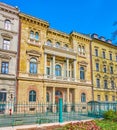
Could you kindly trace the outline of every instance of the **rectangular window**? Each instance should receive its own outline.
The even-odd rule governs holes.
[[[99,63],[96,63],[96,71],[99,71]]]
[[[105,95],[105,101],[108,101],[108,95]]]
[[[104,89],[107,89],[108,87],[107,80],[104,80]]]
[[[110,70],[110,74],[113,74],[113,67],[111,65]]]
[[[96,79],[96,84],[99,89],[100,87],[100,79]]]
[[[7,62],[2,62],[1,69],[1,73],[4,74],[8,74],[9,67],[9,63]]]
[[[105,64],[103,69],[104,73],[106,73],[106,66]]]
[[[102,56],[105,60],[106,56],[104,50],[102,53]]]
[[[3,101],[1,102],[6,101],[6,92],[0,92],[0,101]]]
[[[50,75],[50,67],[47,67],[46,70],[46,74],[49,75]]]
[[[110,52],[110,60],[112,60],[112,54]]]
[[[5,50],[9,50],[10,48],[10,40],[8,40],[4,39],[3,42],[3,49]]]
[[[98,56],[98,49],[95,49],[95,56]]]
[[[97,101],[100,101],[100,95],[97,95]]]
[[[115,96],[112,96],[112,101],[115,101]]]
[[[116,63],[117,61],[117,54],[116,56]]]

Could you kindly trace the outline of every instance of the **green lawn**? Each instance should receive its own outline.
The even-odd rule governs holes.
[[[95,120],[96,124],[102,128],[102,130],[117,130],[117,122],[114,122],[110,120],[96,120],[96,122]]]

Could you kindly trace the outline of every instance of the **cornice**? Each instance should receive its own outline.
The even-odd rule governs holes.
[[[49,23],[43,20],[37,18],[30,15],[25,14],[23,13],[19,13],[19,16],[21,20],[24,20],[29,22],[32,23],[42,26],[46,27],[47,29],[49,27]]]
[[[0,28],[0,30],[4,31],[8,33],[18,34],[19,33],[11,30],[7,30],[3,28]]]
[[[0,10],[4,11],[5,12],[12,13],[10,14],[18,15],[19,11],[17,7],[16,8],[14,7],[1,2],[0,3]]]
[[[100,44],[114,49],[117,49],[117,46],[113,44],[108,43],[107,41],[103,41],[99,39],[96,38],[92,38],[92,39],[93,44],[97,43],[95,44]]]
[[[48,33],[52,33],[52,34],[56,35],[67,38],[69,39],[69,35],[63,32],[53,29],[49,28],[47,31]]]
[[[72,32],[71,31],[70,36],[74,38],[79,38],[86,41],[90,42],[91,40],[91,38],[83,34],[81,34],[77,32]]]
[[[11,54],[16,55],[18,53],[16,51],[8,50],[0,49],[0,53],[2,53],[2,52],[7,54]]]

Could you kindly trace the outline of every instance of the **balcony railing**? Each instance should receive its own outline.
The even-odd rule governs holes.
[[[63,50],[71,52],[75,52],[74,49],[66,47],[60,45],[56,45],[49,43],[45,43],[45,46],[47,46],[60,49]]]
[[[44,79],[53,80],[64,81],[73,82],[86,83],[91,84],[91,80],[83,80],[71,77],[60,76],[48,75],[44,75]]]

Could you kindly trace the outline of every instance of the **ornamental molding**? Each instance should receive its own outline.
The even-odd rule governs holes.
[[[5,54],[0,54],[0,58],[10,60],[11,58],[9,55]]]
[[[79,65],[87,66],[89,64],[85,61],[78,61]]]
[[[7,33],[1,33],[1,36],[9,39],[13,39],[13,36]]]
[[[28,50],[25,52],[29,55],[36,56],[39,56],[37,57],[41,56],[41,53],[35,50]]]
[[[100,74],[96,74],[96,76],[94,77],[101,78],[101,75]]]

